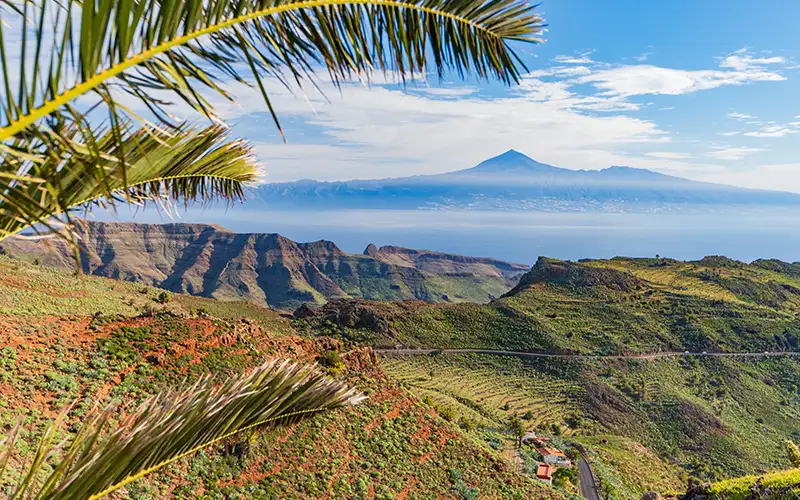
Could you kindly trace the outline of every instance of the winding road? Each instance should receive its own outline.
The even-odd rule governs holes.
[[[745,353],[707,352],[662,352],[646,354],[610,355],[568,354],[522,352],[502,350],[458,348],[451,349],[405,348],[398,348],[394,349],[373,349],[376,353],[389,356],[424,355],[429,355],[434,353],[449,354],[463,354],[467,353],[509,356],[523,358],[549,358],[582,360],[601,359],[619,360],[624,359],[654,359],[685,356],[707,357],[746,358],[756,358],[790,356],[795,357],[800,357],[800,352],[749,352]]]
[[[579,488],[581,496],[589,500],[601,500],[598,487],[596,483],[594,475],[588,462],[583,458],[581,458],[578,463],[579,473]]]

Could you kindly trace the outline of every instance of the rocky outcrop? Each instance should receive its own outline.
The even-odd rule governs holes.
[[[342,328],[348,328],[365,329],[381,333],[390,333],[390,318],[384,309],[380,309],[360,300],[335,300],[318,307],[303,304],[295,311],[294,316],[299,319],[315,317],[320,317],[326,321]]]
[[[627,292],[644,287],[644,282],[632,274],[614,269],[592,266],[586,264],[540,257],[530,271],[521,277],[518,284],[506,295],[512,295],[538,284],[546,284],[566,287],[574,289],[588,289],[594,287],[603,287],[619,291]]]
[[[330,299],[359,298],[381,300],[400,300],[419,299],[437,303],[458,296],[465,276],[483,286],[480,297],[471,296],[470,300],[488,302],[492,294],[500,294],[510,289],[527,269],[522,265],[434,252],[371,246],[364,255],[347,254],[330,241],[298,243],[277,234],[237,234],[218,226],[198,224],[150,224],[85,222],[76,229],[81,243],[81,264],[85,273],[153,285],[172,291],[222,299],[246,299],[284,309],[293,309],[304,303],[323,303]],[[10,255],[31,254],[44,265],[73,266],[71,253],[63,241],[56,238],[37,241],[9,238],[0,243],[0,248]],[[437,277],[436,283],[432,285],[430,277]]]

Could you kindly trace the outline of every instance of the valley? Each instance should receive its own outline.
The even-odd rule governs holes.
[[[71,275],[69,269],[46,266],[45,252],[22,258],[0,257],[0,340],[3,350],[0,390],[3,394],[2,419],[7,424],[22,416],[42,424],[75,399],[65,431],[100,401],[113,400],[121,412],[178,377],[232,373],[272,356],[319,362],[331,375],[348,380],[364,391],[370,401],[351,409],[336,411],[291,428],[284,439],[280,429],[254,440],[242,456],[215,449],[181,461],[182,475],[158,474],[129,488],[130,496],[204,494],[236,497],[245,491],[264,497],[429,497],[570,498],[581,490],[577,467],[556,467],[551,487],[536,478],[543,455],[529,444],[518,447],[514,428],[536,434],[536,439],[590,465],[603,498],[638,498],[652,490],[664,495],[686,492],[687,482],[719,482],[719,492],[734,478],[791,468],[784,442],[800,440],[800,362],[797,345],[800,334],[800,272],[797,264],[766,259],[748,264],[717,256],[686,262],[663,258],[566,261],[542,258],[507,291],[488,303],[434,303],[417,300],[383,301],[333,297],[323,303],[302,303],[293,314],[267,309],[253,301],[214,299],[164,291],[136,281]],[[369,248],[365,256],[428,273],[437,266],[411,250]]]

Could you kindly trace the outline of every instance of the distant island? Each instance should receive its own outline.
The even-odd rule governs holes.
[[[800,207],[800,194],[744,188],[696,181],[662,174],[648,170],[615,165],[601,170],[570,170],[540,163],[515,150],[509,150],[474,167],[444,174],[370,180],[356,180],[333,182],[302,180],[294,182],[265,184],[258,188],[247,203],[248,208],[293,209],[436,209],[568,212],[694,212],[740,210],[744,208]]]

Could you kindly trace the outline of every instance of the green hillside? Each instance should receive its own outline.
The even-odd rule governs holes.
[[[391,330],[373,339],[376,345],[495,348],[519,351],[602,354],[649,353],[664,351],[779,351],[800,349],[800,278],[799,265],[764,261],[746,264],[723,258],[709,257],[697,262],[683,262],[667,259],[615,259],[599,261],[568,262],[542,258],[511,292],[489,304],[442,304],[405,309],[398,315],[391,304],[374,304],[374,308],[391,319]]]
[[[800,439],[800,359],[786,355],[738,358],[685,355],[663,358],[524,358],[478,354],[391,355],[379,361],[370,346],[473,347],[557,353],[618,354],[666,351],[782,351],[796,348],[796,271],[792,264],[765,261],[747,265],[716,257],[690,263],[659,259],[565,262],[542,259],[511,293],[487,305],[344,301],[299,310],[293,318],[246,302],[221,302],[98,277],[74,277],[68,272],[0,257],[0,417],[3,430],[23,416],[32,429],[17,452],[27,457],[39,429],[63,407],[77,400],[62,434],[66,438],[99,402],[114,402],[122,413],[160,387],[205,373],[234,373],[272,356],[287,357],[311,362],[323,359],[328,351],[340,351],[344,366],[330,371],[363,389],[370,401],[354,408],[333,412],[286,430],[232,444],[185,459],[170,470],[132,485],[126,494],[131,498],[204,496],[210,498],[475,498],[558,498],[578,492],[574,469],[559,477],[555,489],[534,480],[539,454],[528,445],[518,449],[510,431],[515,420],[576,458],[586,457],[609,499],[637,498],[647,491],[684,492],[688,480],[716,481],[789,468],[783,441]],[[14,468],[2,484],[15,481]]]
[[[710,485],[708,491],[719,498],[734,500],[745,500],[755,492],[764,500],[775,500],[800,498],[800,469],[789,469],[791,470],[780,471],[758,475],[752,475],[718,482]]]
[[[205,374],[223,376],[259,364],[266,358],[281,357],[313,363],[332,351],[340,351],[344,366],[331,369],[331,375],[344,378],[361,389],[370,399],[354,408],[331,412],[287,429],[280,429],[212,448],[182,460],[158,474],[133,483],[117,498],[434,498],[468,498],[475,494],[491,498],[564,498],[560,493],[519,472],[504,460],[502,453],[474,442],[455,425],[387,376],[371,349],[345,347],[337,339],[300,337],[287,319],[274,312],[248,303],[232,303],[166,293],[158,289],[96,277],[75,277],[65,271],[30,265],[0,256],[0,438],[21,418],[26,425],[10,468],[0,479],[0,492],[19,480],[21,462],[31,457],[38,434],[66,406],[75,403],[56,439],[68,439],[87,415],[112,402],[121,416],[157,389]]]
[[[640,494],[649,488],[678,491],[689,476],[708,481],[788,467],[782,441],[800,437],[800,358],[777,355],[747,358],[732,358],[688,355],[654,359],[587,359],[521,358],[473,354],[391,357],[386,363],[387,371],[416,394],[442,406],[451,407],[457,418],[469,419],[482,426],[495,427],[513,416],[525,417],[534,428],[547,429],[554,425],[565,435],[592,448],[608,478],[621,497]],[[338,335],[347,342],[385,347],[486,348],[530,352],[601,355],[622,355],[668,351],[777,353],[798,350],[800,290],[799,265],[761,260],[748,265],[718,256],[695,262],[682,262],[666,259],[621,259],[573,262],[541,259],[509,294],[487,305],[450,305],[363,303],[359,315],[372,317],[372,322],[340,322],[331,303],[326,314],[294,320],[305,331]],[[643,445],[658,463],[644,468],[621,460]],[[643,480],[645,470],[670,470],[670,474]]]

